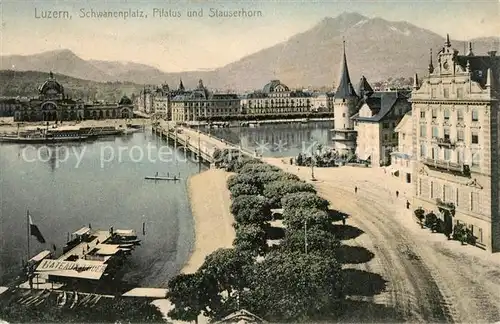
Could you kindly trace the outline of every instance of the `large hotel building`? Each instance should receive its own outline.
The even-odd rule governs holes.
[[[414,187],[413,207],[423,207],[428,212],[432,211],[442,219],[446,232],[450,232],[456,224],[462,223],[472,230],[478,245],[493,252],[500,250],[499,177],[499,95],[500,57],[493,51],[484,56],[475,55],[470,44],[468,54],[462,55],[451,46],[448,36],[445,44],[437,55],[437,62],[435,68],[431,52],[428,76],[422,80],[421,86],[415,88],[412,94],[413,146],[413,155],[415,162],[413,167]]]

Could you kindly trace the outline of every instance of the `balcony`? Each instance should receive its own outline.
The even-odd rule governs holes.
[[[452,143],[450,139],[448,138],[433,138],[433,142],[434,142],[440,147],[453,148],[455,147],[455,143]]]
[[[455,204],[451,202],[446,202],[442,200],[439,198],[436,199],[436,204],[439,209],[441,212],[446,211],[450,212],[453,216],[455,212]]]
[[[470,176],[470,170],[469,166],[461,163],[457,163],[446,161],[427,158],[422,161],[422,162],[429,167],[435,169],[452,172],[453,173],[457,173],[467,177]]]

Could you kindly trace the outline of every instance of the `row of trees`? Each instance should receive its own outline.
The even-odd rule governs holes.
[[[252,158],[231,156],[226,150],[215,153],[217,166],[236,173],[228,179],[228,187],[232,198],[231,211],[235,219],[236,238],[231,249],[220,249],[208,256],[200,269],[194,274],[180,275],[170,281],[168,297],[175,307],[169,314],[173,319],[194,321],[201,312],[215,321],[237,310],[244,308],[270,321],[303,321],[333,319],[339,314],[343,297],[343,283],[340,264],[336,261],[336,251],[340,244],[331,232],[332,220],[328,202],[317,195],[313,186],[302,181],[296,176]],[[283,217],[286,227],[280,245],[270,247],[267,243],[273,232],[270,222],[273,208],[283,208]]]
[[[215,116],[201,117],[200,120],[205,121],[230,121],[234,120],[243,121],[266,120],[277,119],[288,119],[311,118],[326,118],[333,117],[333,112],[303,112],[305,113],[281,114],[245,114],[231,115]]]

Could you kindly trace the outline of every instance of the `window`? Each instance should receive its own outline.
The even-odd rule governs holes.
[[[457,141],[462,142],[464,141],[464,131],[462,130],[458,130],[457,133]]]
[[[449,120],[450,118],[450,111],[447,107],[444,111],[444,120]]]
[[[436,98],[436,89],[434,86],[431,90],[431,98]]]
[[[405,135],[407,134],[403,133],[402,135],[402,139],[405,140]]]
[[[388,140],[388,134],[384,134],[384,140]]]
[[[345,113],[342,113],[342,117],[345,117]]]
[[[443,90],[443,94],[444,98],[449,98],[449,90],[448,88],[444,88]]]
[[[426,125],[420,125],[420,137],[426,137]]]
[[[435,138],[439,137],[439,133],[438,128],[437,126],[433,126],[432,129],[432,137]]]
[[[476,167],[480,165],[481,159],[481,151],[474,151],[476,152],[472,152],[471,161],[472,159],[471,164],[472,166],[476,166]]]
[[[383,128],[385,129],[389,128],[389,123],[388,122],[384,122],[383,124]]]
[[[472,133],[471,139],[471,143],[474,144],[479,144],[478,138],[478,134],[476,133]]]
[[[420,118],[425,118],[425,111],[420,111]]]
[[[464,163],[464,155],[463,151],[458,151],[456,152],[457,156],[457,163],[461,164]]]
[[[479,210],[479,193],[475,192],[472,192],[471,195],[470,203],[471,211],[478,212]]]
[[[393,133],[392,135],[392,139],[396,139],[397,137],[397,133]]]
[[[437,117],[437,110],[436,108],[432,108],[432,118],[434,121]]]
[[[418,195],[421,196],[422,194],[422,179],[419,179],[418,186]]]
[[[431,158],[434,160],[438,158],[438,153],[437,148],[435,148],[433,147],[431,151],[432,155],[431,153]]]
[[[426,155],[426,148],[425,144],[421,144],[420,147],[420,155],[421,157],[425,157]]]
[[[458,187],[455,191],[455,205],[458,206],[459,204],[459,192]]]
[[[434,183],[432,180],[430,183],[430,198],[434,198]]]
[[[462,97],[463,99],[463,90],[464,89],[460,88],[455,89],[457,90],[457,98],[461,99]]]
[[[445,161],[449,161],[451,158],[451,150],[449,149],[444,149],[444,159]]]
[[[450,140],[450,130],[449,128],[445,128],[444,131],[444,139],[446,140]]]
[[[478,113],[477,109],[473,109],[472,112],[472,121],[478,121],[479,119]]]

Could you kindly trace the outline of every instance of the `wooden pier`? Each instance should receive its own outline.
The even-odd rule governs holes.
[[[256,157],[255,153],[244,149],[239,146],[236,146],[202,132],[190,128],[177,125],[171,122],[162,121],[155,125],[152,126],[153,133],[173,143],[177,147],[182,147],[197,155],[204,161],[210,163],[214,163],[214,153],[216,149],[223,150],[228,149],[240,154],[252,157]]]

